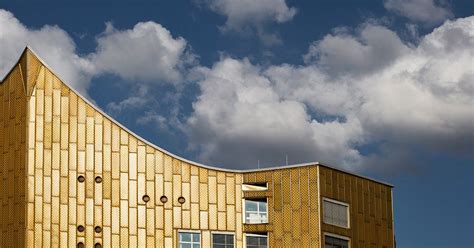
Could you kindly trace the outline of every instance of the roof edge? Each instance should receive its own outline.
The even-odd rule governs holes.
[[[326,164],[318,163],[318,165],[324,167],[334,170],[342,172],[348,174],[365,179],[371,181],[388,186],[392,188],[394,188],[394,185],[389,183],[366,176],[365,176],[351,172],[347,170],[332,166]]]
[[[294,168],[310,166],[321,166],[365,179],[392,187],[394,187],[393,185],[388,183],[350,172],[349,171],[317,162],[311,162],[288,165],[280,166],[275,166],[253,169],[230,169],[207,165],[184,158],[166,150],[156,145],[132,131],[116,120],[77,91],[58,75],[54,71],[29,45],[26,45],[14,66],[9,71],[3,78],[0,83],[4,81],[7,76],[12,72],[16,65],[18,65],[23,55],[29,50],[42,64],[45,67],[73,92],[80,98],[110,121],[115,124],[147,145],[172,157],[192,165],[212,170],[236,173],[246,173],[268,171]]]

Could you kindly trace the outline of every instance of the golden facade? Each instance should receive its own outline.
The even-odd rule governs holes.
[[[250,237],[262,237],[261,244],[268,243],[268,247],[324,247],[329,238],[346,240],[349,247],[394,247],[394,238],[392,208],[392,186],[316,163],[244,171],[215,168],[183,159],[155,146],[134,134],[102,112],[58,78],[30,49],[26,48],[18,62],[0,84],[0,247],[174,247],[198,245],[202,247],[212,247],[218,234],[227,234],[229,247],[251,247]],[[326,198],[342,204],[335,206],[347,211],[347,215],[334,220],[348,221],[347,226],[328,224],[323,217],[326,210],[322,203]],[[253,214],[245,207],[252,201],[261,207]],[[186,244],[183,234],[193,233],[195,240]]]

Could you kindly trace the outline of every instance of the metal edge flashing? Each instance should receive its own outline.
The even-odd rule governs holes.
[[[338,168],[317,162],[312,162],[281,166],[276,166],[254,169],[229,169],[213,166],[202,164],[198,162],[192,161],[172,153],[156,145],[130,130],[105,112],[73,88],[56,73],[28,44],[23,51],[14,66],[8,71],[0,82],[0,85],[13,70],[20,61],[22,56],[29,50],[44,66],[75,94],[80,98],[110,121],[115,124],[147,145],[172,157],[195,166],[213,170],[236,173],[246,173],[268,171],[286,169],[309,166],[315,166],[319,165],[335,170],[352,175],[378,183],[393,187],[393,185],[382,181],[377,180]]]

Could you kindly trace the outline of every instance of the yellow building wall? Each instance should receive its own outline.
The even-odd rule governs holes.
[[[27,114],[26,110],[27,98],[25,93],[26,65],[26,59],[23,59],[20,63],[15,66],[0,84],[0,247],[19,247],[24,246],[25,238],[25,213],[26,151],[26,118]]]
[[[262,230],[268,230],[269,242],[270,247],[320,247],[319,228],[319,205],[317,173],[317,166],[306,166],[302,167],[245,173],[244,176],[244,183],[257,183],[268,182],[268,213],[269,225],[263,225]],[[244,231],[253,232],[258,231],[259,225],[245,225]]]
[[[324,247],[324,232],[350,237],[351,247],[394,247],[391,187],[380,183],[316,164],[258,171],[234,172],[198,166],[169,154],[145,142],[94,108],[65,84],[26,48],[18,63],[0,84],[0,247],[76,247],[79,242],[90,248],[99,243],[103,247],[177,247],[179,230],[199,231],[201,235],[201,247],[211,247],[212,232],[231,232],[235,234],[235,247],[243,247],[245,243],[244,233],[268,233],[269,247]],[[350,229],[324,224],[320,217],[323,210],[320,203],[324,196],[350,204]],[[268,224],[243,224],[243,198],[268,198]],[[242,192],[242,183],[267,183],[268,189],[264,191]],[[169,198],[165,204],[160,201],[161,195]],[[143,200],[144,195],[151,197],[149,203]],[[184,197],[184,204],[178,202],[178,197]],[[78,226],[84,226],[84,232],[78,230]],[[77,179],[84,176],[84,183]]]
[[[31,113],[28,125],[30,131],[29,142],[28,201],[27,243],[29,247],[74,247],[81,241],[88,247],[93,247],[98,242],[104,247],[177,247],[178,230],[201,230],[202,247],[209,247],[211,243],[211,232],[216,231],[235,232],[236,247],[242,247],[242,175],[198,167],[175,158],[143,142],[97,111],[64,84],[46,66],[41,66],[37,78],[28,106]],[[168,202],[164,204],[159,200],[162,195],[167,196]],[[142,198],[146,194],[152,199],[146,204]],[[78,225],[85,226],[85,232],[77,232]],[[179,196],[185,197],[185,203],[181,205],[178,201]],[[78,176],[85,176],[85,182],[78,182]],[[101,183],[94,182],[97,176],[103,177]],[[97,234],[94,230],[99,225],[103,231]]]
[[[380,247],[383,248],[390,248],[394,247],[394,238],[392,208],[392,187],[336,170],[320,166],[320,187],[321,197],[325,197],[347,203],[349,204],[350,218],[350,228],[348,229],[326,224],[322,221],[322,239],[324,239],[324,232],[340,235],[350,238],[350,248]],[[321,213],[324,208],[321,207]]]

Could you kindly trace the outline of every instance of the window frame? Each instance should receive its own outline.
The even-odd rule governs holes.
[[[234,232],[217,231],[212,231],[211,234],[211,247],[214,247],[214,242],[213,235],[215,234],[228,235],[232,235],[233,237],[233,247],[235,248],[236,246],[236,236]]]
[[[202,247],[202,235],[201,231],[197,230],[185,230],[179,229],[181,230],[177,230],[178,235],[178,239],[177,246],[179,248],[181,244],[180,234],[182,233],[199,234],[199,243],[198,243],[200,248]],[[198,244],[194,242],[193,242],[191,236],[191,242],[187,242],[185,241],[186,244],[190,244],[192,248],[194,244]]]
[[[244,214],[243,215],[243,223],[246,224],[267,224],[269,223],[268,204],[268,198],[262,198],[258,199],[243,199]],[[266,221],[264,222],[258,222],[254,223],[250,222],[247,222],[246,218],[247,212],[246,205],[246,201],[250,201],[259,203],[261,202],[265,202],[266,204]],[[264,212],[260,212],[260,204],[257,204],[257,211],[251,211],[249,212],[256,213],[259,215],[259,219],[261,219],[260,214]],[[266,201],[258,201],[264,199]]]
[[[323,233],[324,239],[324,247],[326,244],[326,236],[328,236],[334,238],[348,241],[348,248],[351,248],[351,239],[348,237],[335,234],[333,233],[325,232]]]
[[[269,246],[268,232],[267,234],[262,234],[250,233],[246,233],[244,234],[245,236],[245,248],[247,248],[248,244],[247,243],[247,238],[248,236],[253,237],[265,237],[267,241],[267,243],[266,248],[270,247]]]
[[[332,199],[326,197],[322,197],[322,217],[323,223],[326,224],[335,226],[347,229],[350,229],[351,227],[350,204],[348,203]],[[340,205],[347,207],[347,226],[344,226],[336,224],[326,222],[324,216],[324,210],[325,212],[324,205],[324,201]]]

